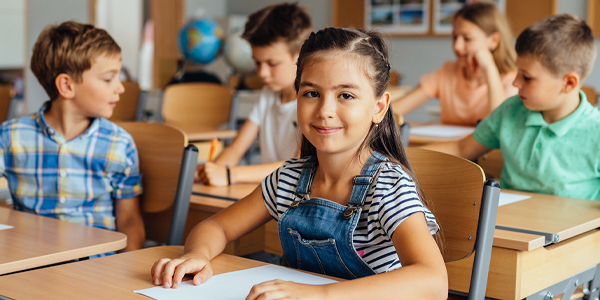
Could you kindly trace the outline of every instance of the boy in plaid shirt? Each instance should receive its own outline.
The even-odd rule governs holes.
[[[0,126],[0,174],[7,177],[14,204],[14,209],[106,229],[119,231],[127,235],[127,246],[124,251],[139,249],[143,246],[145,235],[138,196],[142,191],[138,162],[137,150],[131,136],[121,128],[108,120],[124,88],[119,79],[121,67],[121,49],[105,30],[74,22],[66,22],[56,26],[50,26],[41,33],[34,47],[31,62],[31,69],[51,99],[43,104],[38,113],[7,121]]]

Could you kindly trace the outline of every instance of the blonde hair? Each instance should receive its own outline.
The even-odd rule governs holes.
[[[454,21],[459,17],[476,25],[488,36],[497,32],[500,38],[498,45],[493,52],[494,60],[500,74],[504,74],[516,70],[516,53],[513,46],[511,30],[505,17],[493,3],[480,2],[466,5],[456,12],[454,16]]]
[[[79,82],[82,78],[83,72],[91,68],[93,60],[102,54],[113,55],[121,53],[121,49],[108,33],[104,30],[96,28],[92,25],[69,21],[56,26],[50,26],[43,30],[40,34],[34,46],[30,64],[32,71],[50,98],[50,100],[56,99],[59,94],[55,82],[57,76],[64,73],[72,77],[75,81]]]

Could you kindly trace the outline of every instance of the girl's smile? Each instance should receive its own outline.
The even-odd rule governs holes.
[[[317,126],[313,125],[313,129],[314,127],[316,131],[321,134],[332,134],[337,132],[343,128],[341,127],[331,127]]]

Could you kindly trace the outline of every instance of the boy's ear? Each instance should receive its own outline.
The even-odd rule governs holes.
[[[580,80],[579,75],[575,72],[571,71],[564,75],[563,78],[565,84],[562,90],[563,93],[568,93],[579,87]]]
[[[376,102],[376,109],[375,113],[372,118],[372,122],[376,124],[380,123],[383,119],[386,113],[389,108],[390,100],[390,94],[387,90]]]
[[[72,99],[75,95],[74,81],[72,77],[71,78],[68,74],[62,73],[56,77],[55,82],[58,92],[60,96],[66,99]]]

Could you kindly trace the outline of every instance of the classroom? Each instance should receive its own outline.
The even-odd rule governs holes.
[[[0,299],[338,299],[600,299],[600,200],[600,103],[600,68],[596,59],[600,33],[600,2],[591,0],[189,0],[1,0],[0,5],[0,199]]]

